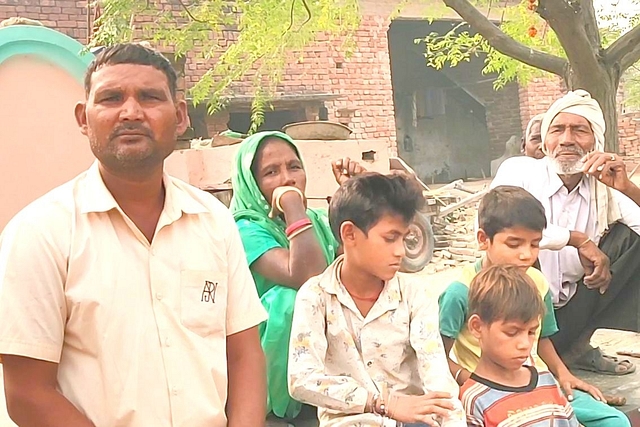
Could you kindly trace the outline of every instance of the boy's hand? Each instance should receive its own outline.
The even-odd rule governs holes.
[[[589,384],[584,381],[579,379],[569,372],[568,372],[557,378],[558,382],[565,393],[569,401],[573,401],[573,390],[575,389],[583,391],[590,394],[592,396],[597,400],[606,403],[606,399],[600,390],[594,386]]]
[[[390,394],[387,411],[389,418],[405,423],[425,423],[434,426],[439,424],[438,420],[448,417],[450,411],[454,409],[454,405],[451,401],[452,397],[449,393],[443,392],[430,392],[421,396],[407,396],[394,393]]]

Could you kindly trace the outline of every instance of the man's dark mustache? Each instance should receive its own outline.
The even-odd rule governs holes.
[[[123,125],[116,128],[111,134],[110,139],[113,139],[121,135],[121,134],[133,132],[139,133],[150,138],[154,137],[153,136],[150,130],[140,124],[129,124],[127,125]]]

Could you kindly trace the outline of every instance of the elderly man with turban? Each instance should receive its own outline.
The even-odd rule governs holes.
[[[588,345],[593,332],[600,327],[640,331],[640,189],[628,179],[624,164],[618,155],[604,152],[605,123],[602,111],[598,103],[584,89],[569,93],[555,102],[545,114],[541,124],[542,148],[547,157],[538,160],[527,157],[512,158],[504,162],[490,186],[513,185],[522,187],[538,198],[545,208],[548,224],[543,236],[539,258],[540,266],[551,287],[559,330],[551,339],[564,360],[572,367],[614,375],[622,375],[634,372],[635,366],[631,362],[604,355],[598,348]]]
[[[541,124],[544,114],[538,114],[531,118],[527,125],[524,135],[521,142],[521,151],[524,155],[538,159],[542,159],[545,155],[542,150],[541,137]]]

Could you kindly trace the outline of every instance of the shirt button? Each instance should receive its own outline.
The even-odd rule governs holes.
[[[159,292],[157,293],[156,294],[156,299],[160,301],[162,300],[164,296],[163,295],[163,294]]]
[[[166,347],[170,347],[171,343],[170,337],[169,339],[168,336],[165,340],[165,345]]]
[[[177,396],[179,393],[179,391],[177,387],[172,387],[171,391],[172,395]]]

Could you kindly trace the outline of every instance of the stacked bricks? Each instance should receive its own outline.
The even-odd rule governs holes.
[[[460,209],[448,215],[446,221],[441,218],[434,220],[433,227],[435,242],[435,247],[433,257],[431,261],[426,267],[426,273],[431,274],[459,266],[474,263],[482,257],[483,253],[478,250],[478,246],[475,235],[475,219],[477,215],[477,204]]]
[[[619,126],[618,130],[619,134],[619,151],[627,160],[640,161],[640,112],[622,114],[619,118]]]

